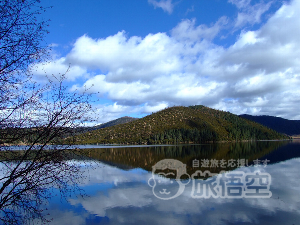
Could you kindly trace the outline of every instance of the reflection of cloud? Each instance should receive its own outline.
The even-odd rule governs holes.
[[[82,215],[78,215],[75,213],[71,211],[64,211],[58,210],[57,208],[55,209],[51,209],[47,210],[47,213],[51,214],[50,215],[46,217],[46,219],[52,221],[48,224],[55,225],[69,224],[76,225],[82,225],[86,223],[85,219]],[[38,220],[34,220],[32,224],[39,225],[39,224],[43,224],[45,223],[40,223],[40,221]]]
[[[88,169],[81,168],[84,169],[84,170],[83,177],[87,177],[80,184],[80,186],[86,186],[94,184],[103,183],[113,184],[118,187],[118,184],[123,184],[129,182],[147,182],[147,181],[150,176],[149,172],[146,171],[141,169],[133,169],[129,171],[125,171],[118,168],[107,165],[100,162],[98,163],[99,162],[95,163],[89,163],[93,166],[89,166]]]
[[[191,198],[191,184],[187,185],[183,194],[177,198],[166,201],[158,199],[153,196],[151,188],[146,183],[151,174],[144,171],[142,172],[138,170],[125,171],[109,166],[101,167],[90,172],[90,182],[86,184],[98,183],[95,189],[97,193],[89,198],[85,199],[81,198],[69,200],[72,205],[80,205],[90,213],[95,214],[102,217],[107,216],[113,224],[210,224],[223,224],[243,222],[247,223],[270,224],[287,224],[293,224],[296,218],[300,218],[300,189],[299,184],[300,176],[299,172],[300,166],[300,159],[293,159],[288,161],[270,165],[266,167],[255,167],[243,168],[237,169],[246,172],[253,172],[258,169],[263,172],[267,172],[271,174],[272,178],[271,190],[273,194],[270,199],[223,199],[219,198],[215,199],[195,199]],[[101,190],[101,184],[109,183],[113,184],[117,180],[118,184],[106,191],[97,191],[97,187]]]
[[[257,171],[270,173],[272,180],[271,187],[272,195],[271,199],[223,199],[219,198],[215,199],[195,199],[191,198],[191,194],[192,188],[191,183],[187,185],[182,195],[176,198],[167,201],[161,200],[155,197],[152,192],[152,188],[148,186],[147,181],[153,174],[141,169],[135,169],[127,171],[101,163],[87,163],[77,162],[81,167],[85,175],[89,178],[81,182],[80,187],[84,189],[90,197],[80,197],[68,200],[70,204],[69,208],[61,210],[56,209],[56,203],[45,206],[50,209],[47,211],[53,219],[52,224],[90,224],[88,221],[100,219],[98,217],[107,217],[111,224],[182,224],[230,224],[234,223],[257,224],[292,224],[299,220],[300,216],[300,189],[299,185],[300,181],[300,158],[297,158],[264,167],[249,167],[236,169],[246,173]]]
[[[96,196],[91,196],[93,197],[82,199],[84,198],[72,199],[69,200],[70,204],[74,205],[77,204],[81,204],[88,212],[92,214],[96,214],[102,217],[107,215],[106,211],[110,209],[122,207],[122,208],[133,207],[145,207],[151,203],[152,192],[144,186],[143,187],[139,186],[137,191],[137,188],[127,188],[123,186],[121,189],[117,188],[113,188],[109,190],[107,195],[99,191]]]

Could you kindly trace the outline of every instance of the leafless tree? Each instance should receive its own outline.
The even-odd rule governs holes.
[[[39,0],[0,0],[0,7],[0,140],[1,144],[0,149],[0,222],[7,224],[27,223],[28,219],[39,218],[45,222],[44,213],[41,206],[51,195],[51,188],[59,189],[62,195],[67,194],[70,189],[74,188],[81,177],[79,168],[73,158],[82,154],[78,150],[70,147],[72,138],[68,138],[68,146],[65,142],[66,138],[77,132],[79,127],[88,117],[86,116],[91,109],[89,102],[89,94],[70,92],[65,84],[65,74],[57,76],[52,75],[48,77],[48,82],[45,86],[34,83],[28,66],[45,60],[48,50],[41,44],[46,33],[47,21],[39,21],[40,15],[45,9],[39,6]],[[22,150],[15,151],[18,145]]]

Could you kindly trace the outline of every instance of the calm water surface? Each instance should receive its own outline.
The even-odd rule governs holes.
[[[50,218],[54,218],[50,224],[141,224],[171,224],[257,224],[300,224],[300,142],[250,142],[245,143],[231,144],[172,146],[109,148],[93,148],[85,150],[89,157],[86,164],[82,161],[78,161],[87,176],[79,185],[89,197],[81,197],[78,193],[74,193],[65,200],[58,197],[51,199],[47,207]],[[238,171],[246,173],[257,171],[269,173],[271,177],[270,191],[273,195],[269,198],[242,198],[238,199],[218,198],[196,198],[191,197],[193,182],[186,183],[184,190],[178,197],[168,200],[159,199],[153,194],[152,189],[148,184],[148,180],[152,177],[152,165],[165,158],[178,160],[187,165],[187,174],[191,175],[197,170],[209,170],[217,174],[223,169],[215,167],[209,168],[201,167],[202,159],[231,160],[243,159],[248,160],[248,167],[225,167],[231,173]],[[193,162],[196,159],[200,161],[199,167],[193,167]],[[261,165],[253,165],[255,159],[260,159]],[[267,165],[262,164],[267,158]],[[155,173],[154,178],[159,178]],[[169,181],[174,180],[170,177]]]

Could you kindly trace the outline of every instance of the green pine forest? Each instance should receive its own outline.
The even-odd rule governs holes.
[[[68,141],[75,141],[76,144],[166,144],[201,143],[225,141],[261,140],[268,140],[289,139],[289,137],[279,133],[266,127],[228,112],[213,109],[200,105],[187,107],[179,106],[170,107],[137,120],[130,122],[87,132],[65,139]]]

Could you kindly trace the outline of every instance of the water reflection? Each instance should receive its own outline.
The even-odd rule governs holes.
[[[84,153],[91,159],[95,159],[110,165],[123,169],[142,168],[148,171],[152,171],[152,166],[157,162],[163,159],[169,158],[172,159],[176,159],[186,164],[188,173],[191,174],[200,168],[193,168],[193,160],[198,160],[201,162],[202,159],[209,159],[223,160],[227,161],[231,159],[247,159],[248,165],[253,165],[253,160],[258,159],[269,159],[265,157],[268,156],[272,157],[271,163],[278,162],[279,158],[275,160],[274,156],[269,154],[280,148],[284,153],[283,146],[292,146],[291,142],[281,141],[268,141],[264,142],[249,142],[227,143],[196,145],[165,146],[145,147],[110,148],[104,149],[84,149]],[[220,167],[214,166],[216,167],[209,167],[211,172],[217,173],[225,169]],[[294,150],[289,155],[285,156],[286,160],[297,154],[300,158],[300,153]],[[237,168],[238,166],[235,162],[235,165],[228,167],[227,170],[231,170]],[[293,148],[298,148],[295,143]]]
[[[197,146],[192,147],[182,146],[174,151],[170,148],[114,149],[89,150],[88,153],[91,158],[101,160],[99,163],[95,162],[92,168],[81,167],[88,178],[82,181],[81,186],[90,197],[72,196],[64,202],[54,199],[47,205],[50,215],[55,215],[51,224],[186,224],[290,224],[297,224],[300,219],[300,172],[299,143],[268,142],[260,144],[240,144],[243,150],[238,151],[238,147],[225,144],[217,147],[206,145],[201,147]],[[148,184],[148,180],[152,177],[151,168],[159,160],[172,157],[176,158],[188,165],[193,158],[228,158],[232,157],[243,158],[249,157],[249,162],[257,158],[270,157],[279,161],[271,162],[266,166],[237,168],[238,171],[249,172],[259,171],[270,173],[272,180],[271,187],[272,197],[265,199],[258,198],[250,199],[224,199],[220,198],[198,199],[191,198],[192,182],[188,183],[181,195],[176,198],[168,200],[162,200],[154,196],[151,188]],[[249,146],[260,145],[251,151]],[[193,171],[192,165],[188,173]],[[159,175],[155,175],[159,180]]]

